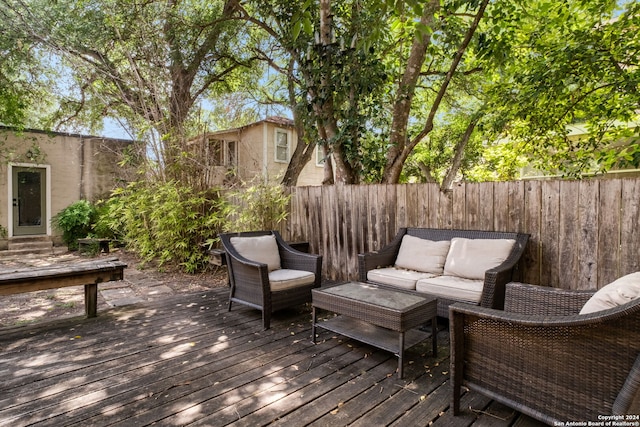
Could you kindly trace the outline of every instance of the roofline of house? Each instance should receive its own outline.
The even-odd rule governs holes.
[[[21,128],[3,125],[0,125],[0,131],[10,131],[16,133],[33,133],[46,135],[53,136],[64,136],[85,139],[99,139],[113,141],[126,142],[131,143],[135,142],[134,140],[91,135],[63,132],[41,130],[29,128]]]
[[[293,128],[294,124],[293,120],[285,117],[277,116],[271,116],[264,119],[244,125],[239,127],[207,132],[207,135],[215,135],[226,134],[236,132],[240,132],[247,128],[262,124],[263,123],[270,123],[285,127]]]

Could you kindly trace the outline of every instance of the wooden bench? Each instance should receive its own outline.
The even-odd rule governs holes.
[[[104,282],[122,280],[124,268],[128,265],[115,258],[76,262],[67,262],[49,266],[12,269],[0,269],[0,295],[6,295],[80,285],[84,285],[85,297],[85,306],[86,316],[90,318],[97,316],[97,296],[98,284]]]

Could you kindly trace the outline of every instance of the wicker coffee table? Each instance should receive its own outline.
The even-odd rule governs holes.
[[[437,299],[433,296],[410,293],[359,282],[351,282],[329,287],[312,290],[312,341],[316,343],[316,326],[394,353],[398,358],[398,377],[403,378],[404,351],[409,348],[427,339],[431,336],[433,355],[437,355]],[[317,309],[328,310],[341,315],[321,322],[317,322]],[[423,332],[415,328],[431,320],[432,333]]]

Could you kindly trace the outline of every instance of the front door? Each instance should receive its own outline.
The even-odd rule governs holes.
[[[13,195],[13,235],[16,236],[46,234],[47,229],[46,224],[46,169],[35,167],[16,167],[12,167]]]

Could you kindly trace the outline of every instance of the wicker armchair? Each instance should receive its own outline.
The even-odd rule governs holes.
[[[321,281],[321,269],[322,257],[298,251],[289,246],[281,237],[277,231],[256,231],[252,232],[228,233],[219,234],[225,252],[230,286],[230,293],[228,310],[230,311],[234,301],[262,311],[263,319],[263,326],[265,330],[270,328],[271,314],[276,311],[311,301],[311,289],[320,287]],[[279,272],[311,272],[315,277],[312,282],[281,287],[276,290],[274,272],[269,270],[267,264],[250,260],[241,255],[231,242],[234,237],[255,237],[275,235],[281,267]]]
[[[507,284],[504,311],[462,304],[450,305],[452,403],[454,414],[460,413],[461,387],[464,385],[534,418],[550,424],[571,421],[599,421],[601,415],[632,414],[640,413],[640,299],[618,307],[589,314],[578,315],[580,309],[594,292],[570,291],[518,283]]]

